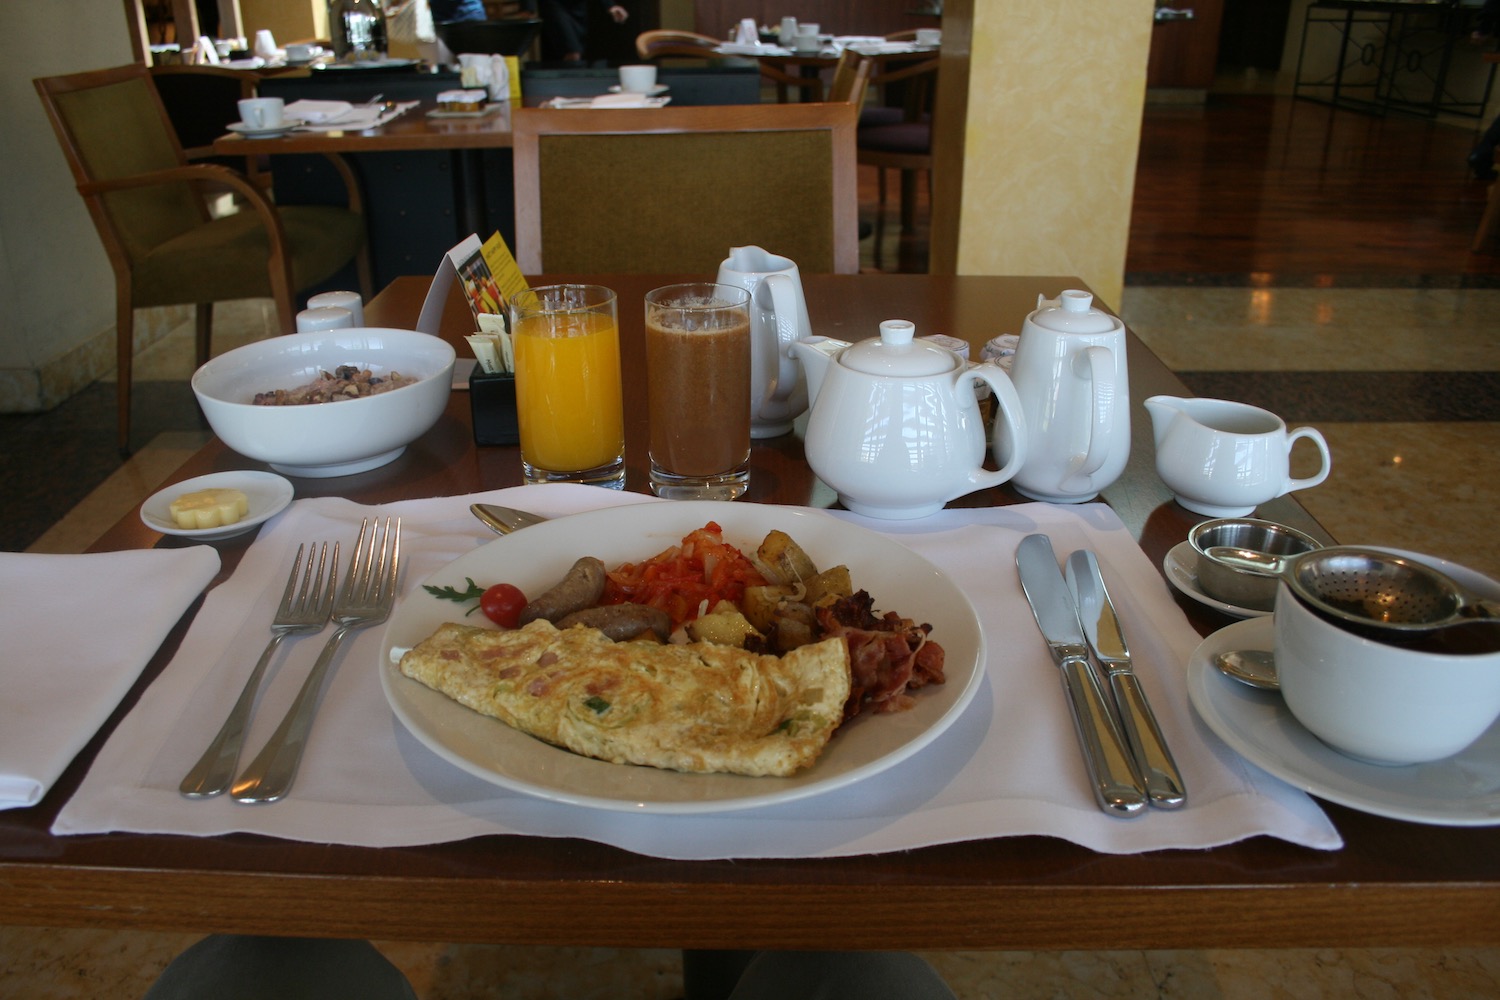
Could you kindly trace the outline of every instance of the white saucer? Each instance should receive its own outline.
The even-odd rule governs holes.
[[[242,122],[234,122],[225,126],[228,130],[249,138],[264,138],[275,137],[287,134],[304,124],[302,119],[286,118],[283,125],[272,128],[256,128]]]
[[[206,541],[229,538],[250,531],[286,508],[294,497],[293,485],[286,479],[273,473],[255,471],[239,471],[210,474],[170,485],[147,499],[140,508],[141,520],[149,527],[162,533]],[[232,525],[203,529],[184,529],[177,526],[170,513],[171,502],[186,493],[211,488],[233,488],[245,492],[248,503],[248,515]]]
[[[654,84],[645,94],[645,96],[656,96],[666,93],[669,88],[666,84]],[[621,86],[617,84],[609,87],[608,91],[615,94],[622,93]]]
[[[1187,540],[1173,547],[1164,558],[1163,565],[1169,583],[1180,592],[1198,602],[1232,616],[1242,618],[1269,617],[1270,611],[1245,608],[1220,601],[1203,593],[1199,588],[1196,572],[1198,553]]]
[[[1213,664],[1215,654],[1232,649],[1272,649],[1274,621],[1267,616],[1235,623],[1210,635],[1193,653],[1187,667],[1188,694],[1195,710],[1212,731],[1237,752],[1262,769],[1311,794],[1360,811],[1401,820],[1445,826],[1483,826],[1500,824],[1500,722],[1493,726],[1473,744],[1455,756],[1427,764],[1387,767],[1358,761],[1333,750],[1300,725],[1277,693],[1257,691],[1222,675]]]

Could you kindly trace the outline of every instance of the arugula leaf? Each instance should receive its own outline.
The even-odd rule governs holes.
[[[467,611],[466,615],[471,614],[478,606],[478,602],[486,590],[476,584],[472,579],[465,577],[468,587],[467,591],[460,591],[452,586],[441,586],[423,585],[423,589],[436,598],[461,603],[475,600],[476,604]]]
[[[596,696],[591,696],[582,703],[597,714],[601,715],[611,707],[611,703],[603,698]]]

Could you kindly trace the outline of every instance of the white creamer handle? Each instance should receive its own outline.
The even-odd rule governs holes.
[[[761,402],[781,402],[789,398],[796,385],[797,373],[796,362],[790,354],[790,345],[805,336],[798,326],[800,311],[797,304],[797,284],[790,276],[782,274],[770,274],[757,287],[756,295],[768,294],[774,318],[776,340],[775,345],[774,387]]]
[[[1028,442],[1025,415],[1020,399],[1009,376],[999,365],[987,362],[969,368],[966,374],[984,381],[991,387],[998,411],[994,416],[995,439],[990,445],[996,455],[1003,453],[997,436],[1004,432],[1009,446],[1009,459],[998,471],[976,470],[972,480],[976,487],[983,488],[1000,485],[1010,480],[1021,469],[1027,457]]]
[[[1279,496],[1298,490],[1317,486],[1326,480],[1331,470],[1331,457],[1326,441],[1321,433],[1314,428],[1305,426],[1294,429],[1288,433],[1286,441],[1287,452],[1289,457],[1295,441],[1300,438],[1307,438],[1315,444],[1321,455],[1321,469],[1317,474],[1309,478],[1299,479],[1288,478]]]
[[[1114,358],[1109,348],[1095,345],[1086,348],[1074,357],[1073,366],[1075,374],[1090,381],[1091,409],[1087,449],[1081,465],[1069,473],[1073,476],[1088,476],[1099,470],[1107,458],[1112,442],[1112,430],[1118,405]]]

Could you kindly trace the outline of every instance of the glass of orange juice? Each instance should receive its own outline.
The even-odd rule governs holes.
[[[568,482],[623,488],[625,476],[623,414],[616,294],[598,285],[564,284],[524,290],[510,299],[510,315],[514,343],[516,396],[524,481],[529,483]]]

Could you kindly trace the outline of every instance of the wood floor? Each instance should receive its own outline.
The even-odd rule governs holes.
[[[1212,94],[1204,106],[1148,106],[1144,113],[1126,269],[1126,284],[1248,284],[1298,286],[1423,286],[1500,287],[1500,240],[1477,255],[1469,250],[1489,186],[1471,178],[1464,160],[1476,137],[1470,129],[1404,116],[1377,117],[1307,101],[1267,95]],[[928,216],[924,189],[916,234],[903,237],[894,224],[898,205],[886,207],[881,242],[862,241],[865,267],[888,271],[925,271],[928,259]],[[879,221],[873,168],[861,169],[861,217]]]

